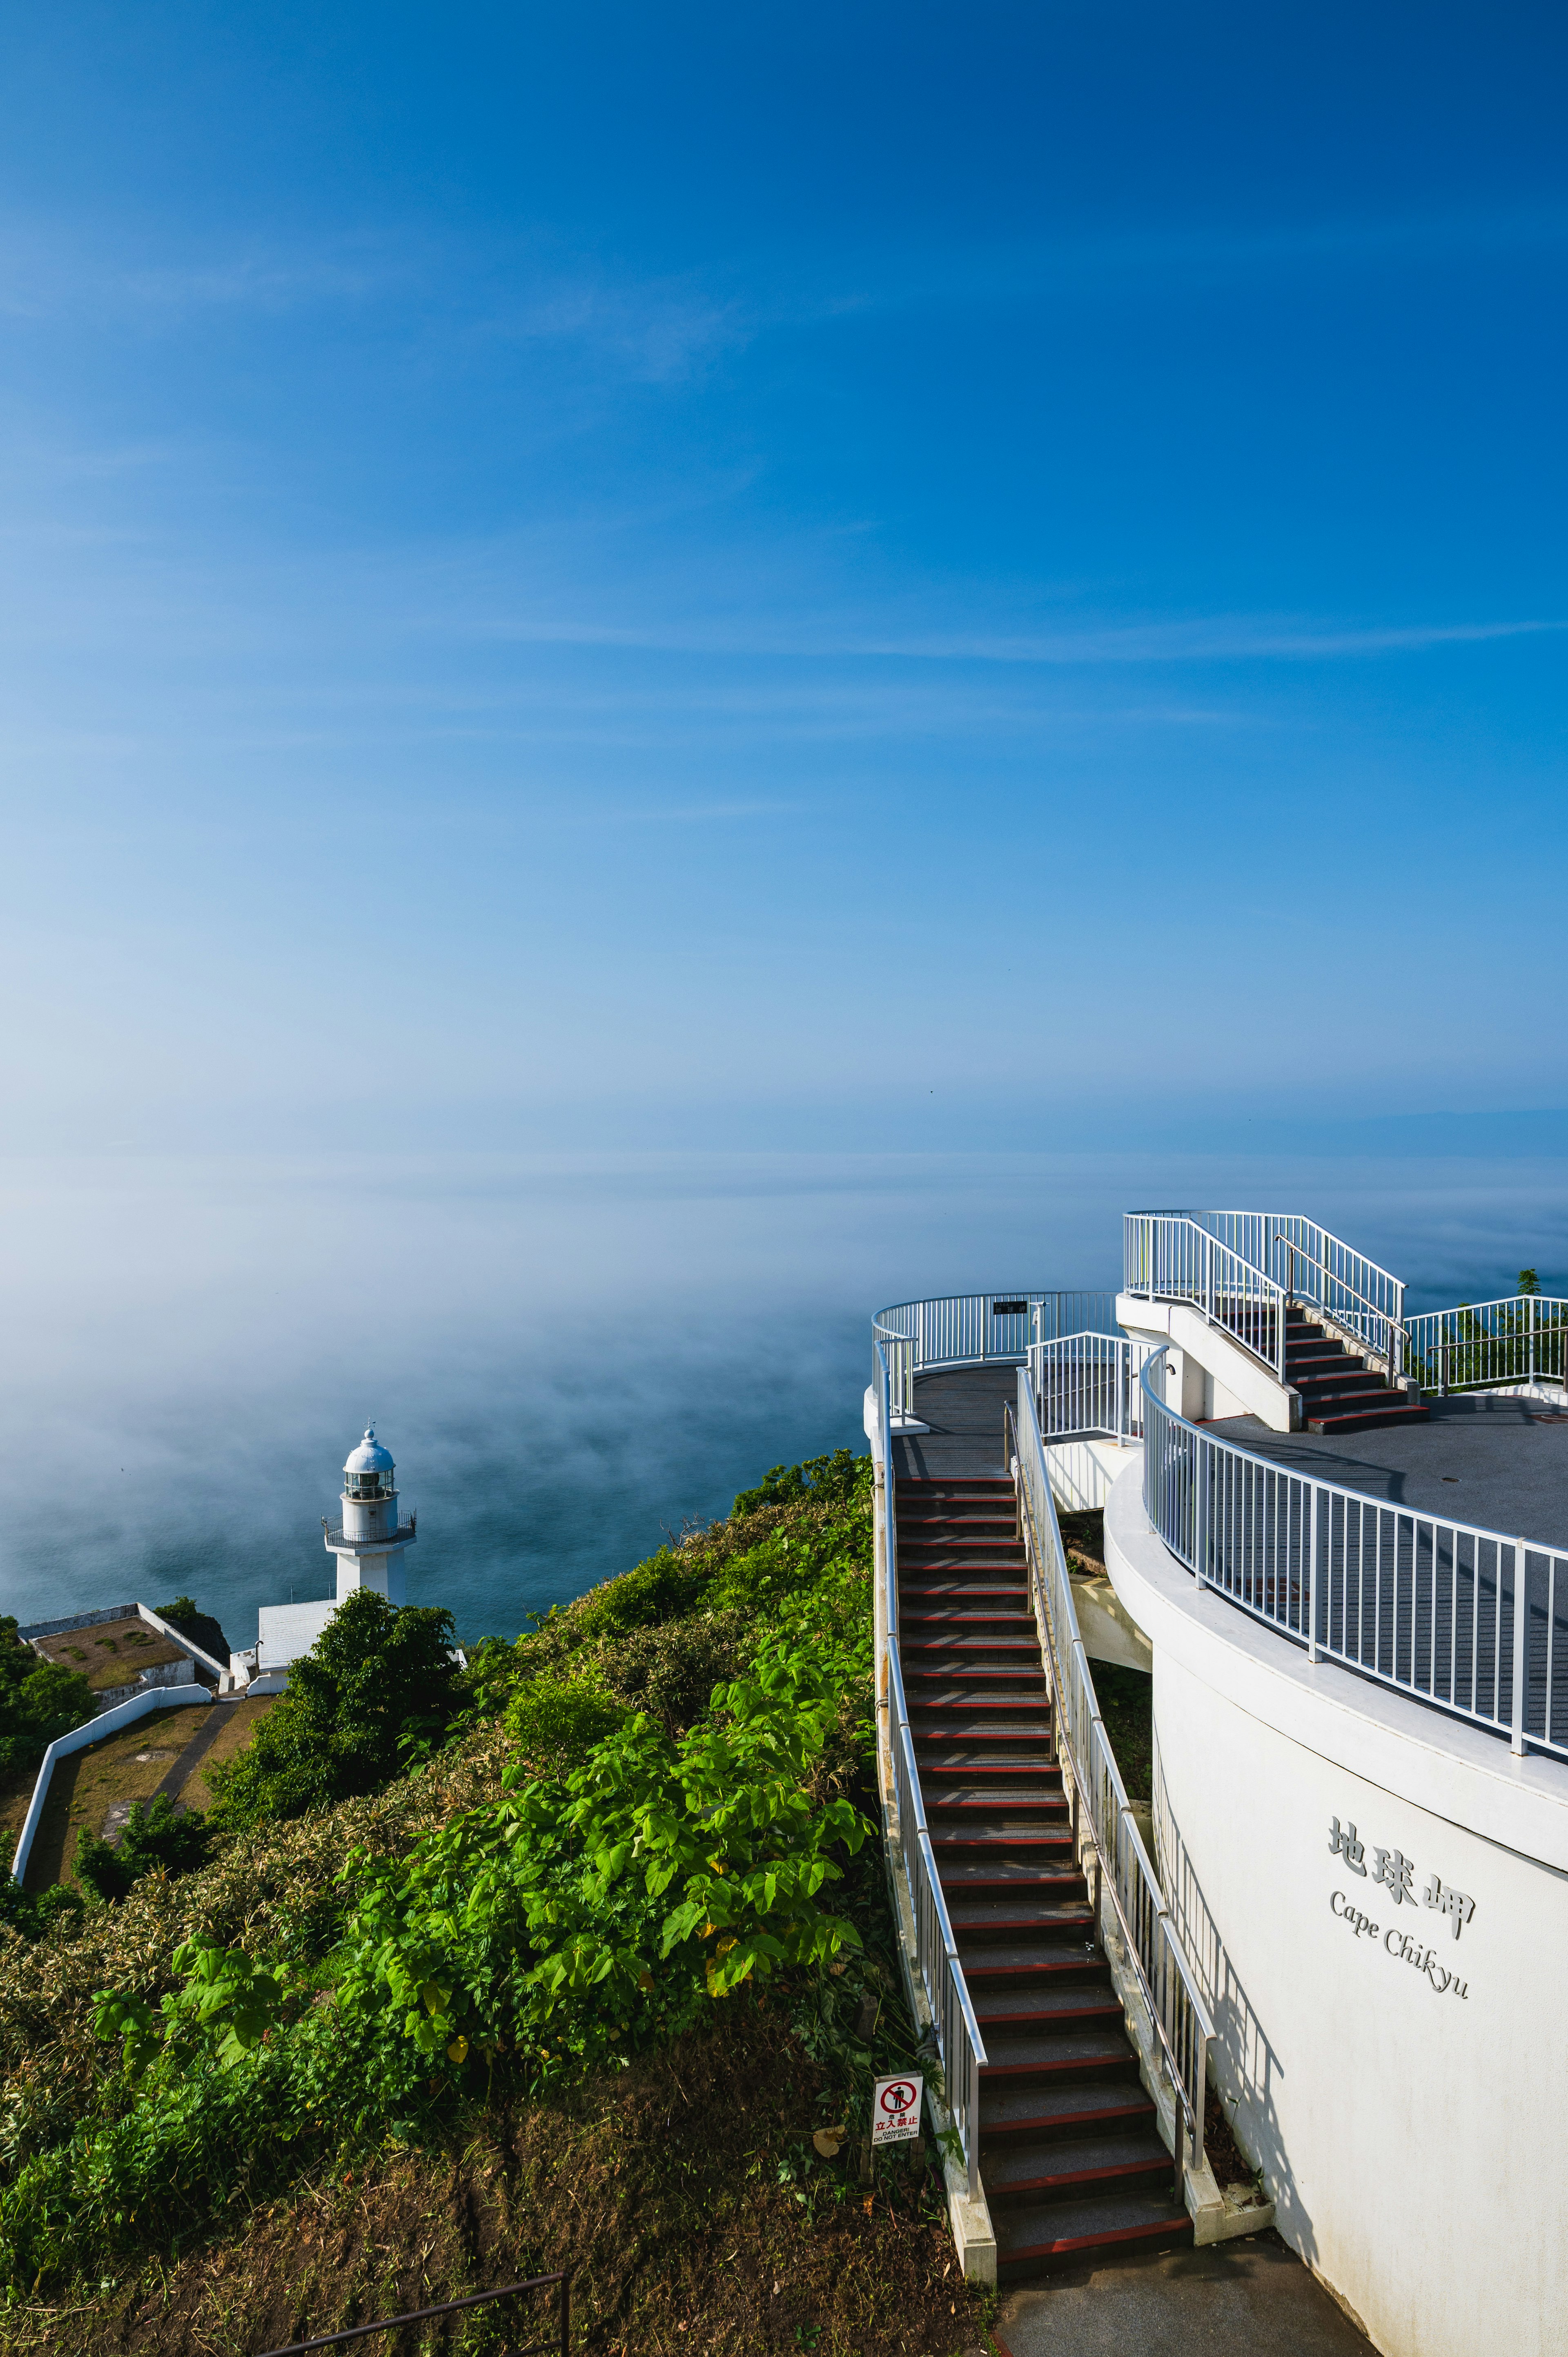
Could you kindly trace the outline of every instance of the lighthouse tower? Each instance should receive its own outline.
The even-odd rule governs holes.
[[[371,1427],[345,1462],[341,1523],[338,1528],[324,1525],[326,1548],[337,1556],[337,1601],[340,1603],[353,1589],[374,1588],[396,1607],[404,1603],[403,1559],[406,1549],[415,1542],[415,1517],[400,1522],[394,1460]]]

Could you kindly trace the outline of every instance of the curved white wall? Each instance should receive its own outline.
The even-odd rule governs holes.
[[[1350,2309],[1385,2357],[1548,2357],[1568,2347],[1568,2047],[1561,1993],[1568,1963],[1568,1768],[1535,1756],[1515,1760],[1505,1744],[1305,1654],[1192,1581],[1148,1527],[1137,1462],[1115,1484],[1106,1512],[1106,1564],[1120,1600],[1154,1643],[1160,1868],[1217,2026],[1213,2076],[1237,2110],[1238,2137],[1262,2166],[1279,2230]],[[1434,1873],[1475,1904],[1456,1941],[1445,1914],[1421,1903]],[[1410,1902],[1373,1880],[1378,1846],[1412,1863]],[[1330,1846],[1333,1819],[1365,1845],[1360,1875]]]

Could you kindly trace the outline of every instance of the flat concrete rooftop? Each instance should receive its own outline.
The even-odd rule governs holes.
[[[1401,1506],[1568,1549],[1568,1413],[1529,1399],[1469,1394],[1432,1401],[1430,1421],[1346,1435],[1278,1434],[1250,1416],[1219,1420],[1206,1427],[1273,1460]]]

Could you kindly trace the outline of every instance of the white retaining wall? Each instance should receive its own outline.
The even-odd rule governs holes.
[[[1049,1482],[1058,1506],[1068,1511],[1093,1511],[1102,1509],[1115,1480],[1135,1453],[1141,1462],[1141,1445],[1135,1443],[1132,1449],[1112,1438],[1098,1436],[1047,1443],[1044,1451]]]
[[[59,1759],[88,1748],[108,1735],[154,1711],[211,1702],[210,1691],[204,1685],[188,1684],[174,1687],[151,1688],[91,1719],[51,1744],[45,1752],[13,1860],[12,1878],[20,1885],[24,1881],[32,1846],[41,1816],[55,1763]]]
[[[1191,1580],[1147,1525],[1137,1465],[1117,1483],[1106,1512],[1106,1564],[1120,1598],[1154,1643],[1157,1855],[1167,1897],[1217,2025],[1212,2073],[1237,2114],[1238,2140],[1261,2164],[1279,2230],[1389,2357],[1467,2357],[1502,2348],[1512,2357],[1560,2357],[1568,2307],[1568,2177],[1559,2149],[1568,2103],[1568,2044],[1560,2034],[1563,1956],[1568,1950],[1568,1767],[1534,1754],[1515,1760],[1505,1743],[1302,1652]],[[1455,1940],[1448,1915],[1422,1902],[1434,1877],[1474,1904]],[[1379,1846],[1410,1865],[1408,1899],[1376,1879]],[[1332,1846],[1335,1825],[1352,1841],[1352,1856]]]

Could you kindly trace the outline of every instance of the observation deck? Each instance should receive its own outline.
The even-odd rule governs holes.
[[[1251,2232],[1271,2221],[1390,2357],[1460,2357],[1496,2341],[1547,2357],[1568,2298],[1568,2183],[1549,2160],[1568,2101],[1568,2054],[1552,2036],[1568,1903],[1568,1301],[1530,1297],[1411,1317],[1402,1283],[1306,1219],[1269,1213],[1129,1214],[1120,1293],[1014,1291],[909,1302],[877,1317],[866,1421],[877,1463],[879,1774],[912,2003],[940,2055],[953,2224],[968,2273],[1008,2278],[1114,2250]],[[1104,1730],[1058,1521],[1066,1505],[1105,1508],[1104,1556],[1118,1606],[1152,1659],[1155,1781],[1152,1827],[1129,1803]],[[1208,2169],[1206,2125],[1217,2099],[1260,2181],[1251,2217]],[[1072,1995],[1061,1938],[1070,1918],[1082,1922]],[[1112,2126],[1118,2083],[1137,2099]]]

